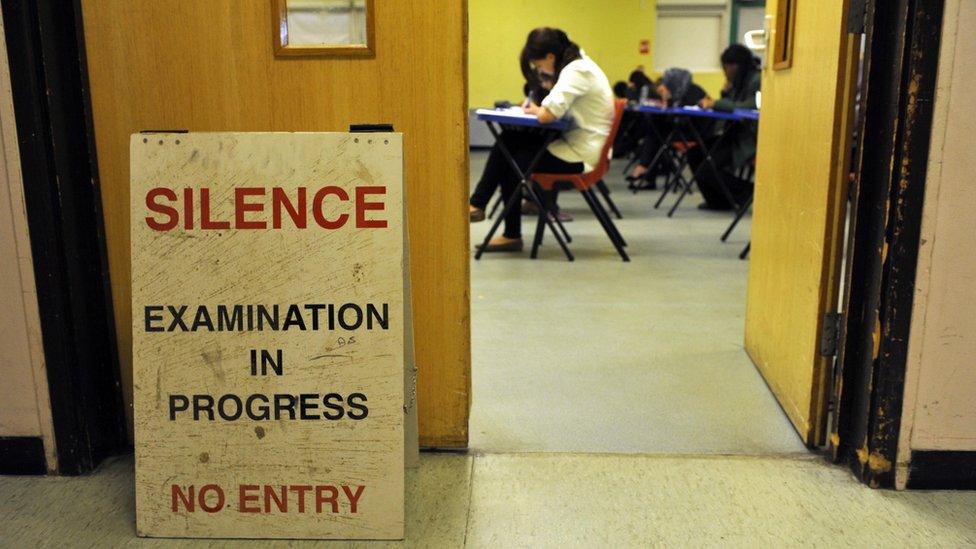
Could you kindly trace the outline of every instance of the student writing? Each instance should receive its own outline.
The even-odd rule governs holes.
[[[529,82],[538,82],[545,77],[550,77],[554,82],[552,89],[540,105],[530,104],[523,109],[526,113],[536,115],[540,123],[547,124],[564,117],[571,118],[571,127],[547,146],[535,168],[536,172],[573,174],[592,169],[598,162],[604,144],[610,132],[614,115],[613,94],[608,80],[603,72],[561,29],[542,27],[530,31],[521,54],[521,70]],[[490,152],[481,180],[494,181],[501,186],[503,200],[508,201],[520,182],[518,176],[508,163],[496,144]],[[492,239],[485,251],[520,251],[523,247],[521,235],[521,211],[512,207],[505,219],[504,235]],[[523,139],[508,148],[519,167],[524,170],[545,144],[543,136],[535,136],[536,140]],[[473,196],[469,207],[483,211],[488,202],[481,197]]]
[[[702,165],[704,154],[695,148],[689,154],[689,163],[696,171],[697,183],[705,201],[699,208],[725,211],[733,206],[720,185],[722,182],[735,201],[740,203],[749,195],[751,184],[733,176],[730,172],[746,165],[756,154],[756,136],[754,122],[733,124],[721,124],[715,129],[726,132],[724,137],[716,136],[710,139],[710,152],[719,172],[719,179],[710,167]],[[701,103],[701,107],[724,111],[756,108],[756,94],[760,89],[761,78],[758,59],[742,44],[733,44],[722,53],[721,62],[727,80],[719,100],[704,99]]]

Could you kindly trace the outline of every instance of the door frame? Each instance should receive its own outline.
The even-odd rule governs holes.
[[[99,185],[95,163],[83,43],[76,16],[79,4],[19,0],[2,0],[2,6],[28,223],[57,458],[56,473],[74,475],[92,471],[104,458],[128,450],[113,318]]]
[[[757,7],[765,7],[766,0],[732,0],[730,8],[729,39],[729,44],[741,43],[738,35],[740,30],[738,27],[738,19],[739,13],[742,8]]]
[[[860,137],[854,156],[850,224],[841,321],[833,391],[834,408],[829,449],[835,462],[846,462],[860,481],[873,487],[894,487],[897,444],[900,427],[916,266],[917,262],[941,36],[943,3],[938,0],[896,0],[890,4],[868,0],[853,3],[850,22],[862,25],[866,43],[859,117],[856,124]]]
[[[78,474],[90,471],[105,457],[127,450],[107,262],[79,3],[74,0],[69,9],[23,0],[2,0],[31,236],[60,473]],[[850,18],[854,25],[863,22],[867,41],[864,82],[857,125],[861,139],[854,156],[850,231],[844,280],[844,302],[834,386],[834,411],[829,446],[835,461],[846,461],[860,481],[875,487],[893,487],[912,300],[941,30],[942,2],[935,0],[899,0],[892,6],[868,0],[852,4],[863,11]],[[876,329],[879,337],[876,350],[873,342]],[[97,262],[77,259],[97,256]]]

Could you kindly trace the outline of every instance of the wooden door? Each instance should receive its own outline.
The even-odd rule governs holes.
[[[126,402],[131,407],[131,364],[129,242],[129,134],[147,129],[186,129],[192,131],[346,131],[351,123],[392,123],[404,136],[405,178],[409,225],[420,440],[424,446],[466,447],[470,383],[468,223],[467,219],[466,4],[463,0],[448,2],[383,1],[375,6],[375,58],[275,57],[271,0],[82,0],[82,8],[91,97],[115,312]]]
[[[758,140],[756,183],[746,322],[746,349],[803,440],[810,446],[824,443],[829,360],[820,355],[819,340],[824,314],[837,308],[850,137],[853,55],[846,24],[848,1],[779,0],[767,3],[767,16],[793,12],[794,24],[783,26],[792,32],[792,61],[788,68],[774,69],[772,60],[764,70],[762,84],[762,112]],[[778,38],[774,32],[769,52],[775,52]],[[786,1],[792,2],[792,9],[781,9]],[[779,26],[771,20],[769,29]]]

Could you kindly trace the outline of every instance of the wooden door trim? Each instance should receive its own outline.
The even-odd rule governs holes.
[[[847,211],[848,181],[851,163],[851,154],[853,111],[856,89],[856,55],[850,35],[845,33],[839,53],[838,64],[838,77],[835,100],[836,108],[831,165],[833,166],[831,199],[827,211],[827,225],[824,236],[824,254],[821,278],[824,282],[821,287],[819,310],[826,312],[836,311],[841,293],[842,277],[842,260],[844,249],[844,224]],[[817,418],[810,426],[811,430],[809,437],[814,446],[822,446],[826,443],[828,404],[831,388],[829,384],[832,371],[832,361],[829,357],[817,356],[819,364],[815,370],[815,398],[811,399],[810,418]],[[846,32],[849,13],[845,9],[842,21],[842,32]],[[817,334],[823,334],[824,315],[816,323]]]
[[[76,3],[59,4],[2,0],[2,9],[10,63],[11,85],[18,138],[43,345],[59,474],[79,474],[91,471],[103,459],[127,448],[111,302],[99,188],[90,153],[93,149],[88,102],[85,92],[86,74]]]
[[[866,18],[866,54],[861,105],[863,117],[859,124],[861,139],[857,153],[844,312],[838,368],[835,420],[831,428],[831,451],[836,461],[847,461],[859,480],[876,488],[894,486],[896,451],[901,422],[905,374],[915,278],[940,46],[943,2],[932,1],[898,0],[894,6],[869,1]]]

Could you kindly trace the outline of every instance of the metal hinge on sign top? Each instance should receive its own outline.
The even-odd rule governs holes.
[[[865,25],[867,6],[867,0],[851,0],[851,3],[849,7],[847,30],[849,34],[863,34],[865,31]]]
[[[820,337],[820,355],[824,357],[832,357],[837,355],[839,344],[841,317],[841,313],[833,312],[824,313]]]

